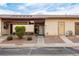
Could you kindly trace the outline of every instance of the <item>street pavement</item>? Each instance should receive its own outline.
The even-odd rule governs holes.
[[[48,47],[44,48],[36,48],[33,47],[29,48],[0,48],[0,56],[79,56],[79,50],[77,49],[78,50],[71,48],[61,47],[57,47],[53,48],[55,47],[51,48],[52,47],[46,48]]]

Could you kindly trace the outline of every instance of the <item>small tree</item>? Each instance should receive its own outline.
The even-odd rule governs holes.
[[[21,39],[22,39],[25,33],[25,26],[17,26],[15,27],[16,33],[16,35]]]

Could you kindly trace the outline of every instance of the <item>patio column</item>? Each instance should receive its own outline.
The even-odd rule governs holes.
[[[1,35],[1,24],[2,26],[1,22],[1,18],[0,21],[0,37]]]

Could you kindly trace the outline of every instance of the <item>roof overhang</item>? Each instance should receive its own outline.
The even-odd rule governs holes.
[[[0,15],[0,18],[79,18],[79,15]]]

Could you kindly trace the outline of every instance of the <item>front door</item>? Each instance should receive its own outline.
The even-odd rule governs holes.
[[[79,22],[76,22],[75,25],[75,34],[78,35],[79,35]]]
[[[38,34],[40,35],[44,35],[44,26],[40,25],[39,24],[39,29],[37,30],[39,30]]]
[[[42,25],[37,24],[35,27],[35,34],[38,35],[44,35],[44,26]]]
[[[59,35],[64,35],[65,29],[65,23],[63,22],[59,22],[58,27],[59,25]]]
[[[12,34],[12,24],[10,24],[10,34]]]

